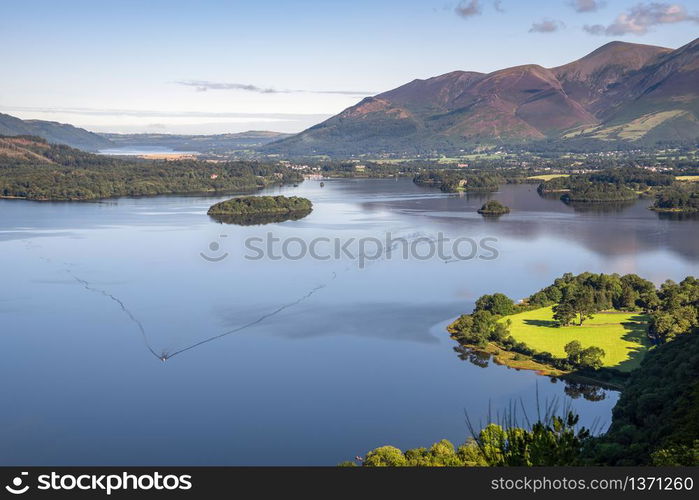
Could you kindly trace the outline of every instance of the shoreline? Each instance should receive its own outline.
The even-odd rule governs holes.
[[[564,371],[535,361],[529,356],[511,351],[506,351],[490,341],[486,347],[482,347],[471,344],[466,344],[456,341],[460,347],[472,352],[491,355],[492,362],[500,366],[504,366],[510,369],[521,370],[534,371],[537,375],[566,380],[576,381],[602,387],[603,388],[622,391],[625,385],[618,380],[604,380],[590,376],[589,374],[583,374],[572,371]],[[518,355],[523,359],[513,359]]]

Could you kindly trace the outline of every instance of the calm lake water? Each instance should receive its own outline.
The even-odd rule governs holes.
[[[170,154],[193,155],[200,154],[192,151],[177,151],[171,148],[156,146],[146,146],[142,147],[136,146],[130,146],[128,147],[123,147],[104,149],[99,151],[99,154],[107,155],[130,156],[155,155]]]
[[[668,278],[678,280],[699,270],[699,221],[665,219],[647,209],[648,200],[603,211],[577,211],[555,199],[541,199],[533,185],[507,185],[491,196],[511,207],[513,213],[498,220],[484,219],[474,212],[488,196],[449,195],[402,180],[326,180],[323,189],[316,180],[267,192],[302,195],[314,201],[314,212],[304,220],[249,227],[220,225],[205,215],[210,205],[225,198],[169,197],[112,200],[100,203],[46,203],[0,200],[0,353],[0,464],[197,464],[332,465],[386,443],[405,448],[428,445],[444,437],[458,444],[466,438],[465,411],[476,423],[520,400],[534,417],[537,400],[566,399],[565,383],[491,364],[484,368],[458,358],[443,325],[471,307],[480,294],[502,291],[519,300],[566,272],[635,272],[658,283]],[[438,257],[402,259],[400,250],[360,266],[351,258],[247,259],[246,239],[274,237],[288,242],[287,252],[297,255],[300,242],[384,238],[387,231],[428,251],[427,237],[488,239],[499,255],[479,250],[479,258],[455,261]],[[609,390],[602,401],[570,400],[586,425],[608,426],[618,394]]]

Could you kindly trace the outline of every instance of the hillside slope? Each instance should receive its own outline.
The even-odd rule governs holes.
[[[515,144],[548,139],[563,140],[572,138],[605,141],[625,140],[629,141],[692,140],[699,137],[699,39],[676,50],[660,47],[622,42],[612,42],[569,64],[549,69],[536,65],[525,65],[486,73],[456,71],[425,80],[416,80],[390,91],[367,98],[322,123],[293,136],[262,147],[262,151],[292,154],[359,154],[369,152],[414,153],[436,150],[453,150],[481,145]]]
[[[0,135],[9,136],[17,136],[21,135],[41,137],[51,143],[58,144],[63,144],[86,151],[96,151],[114,146],[109,140],[95,133],[71,125],[48,121],[36,120],[22,120],[13,116],[0,113]]]
[[[249,131],[240,133],[205,135],[157,134],[152,133],[132,134],[100,134],[112,143],[112,148],[149,148],[158,147],[169,148],[176,151],[193,151],[203,153],[224,154],[236,151],[250,149],[264,145],[273,141],[289,137],[291,134],[268,131]]]

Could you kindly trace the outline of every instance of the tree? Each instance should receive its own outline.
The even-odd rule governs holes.
[[[570,342],[564,346],[564,351],[566,352],[568,361],[572,364],[576,366],[579,364],[580,358],[580,354],[582,351],[582,346],[580,342],[576,340]]]
[[[595,295],[591,289],[585,287],[576,292],[571,299],[571,306],[579,318],[579,324],[581,327],[586,319],[592,318],[594,313],[600,310],[598,305],[595,300]]]
[[[517,307],[512,299],[501,293],[496,293],[492,295],[485,295],[479,298],[476,302],[476,310],[485,310],[490,312],[495,315],[504,316],[512,314],[517,311]]]
[[[599,370],[603,365],[602,358],[606,355],[605,351],[601,348],[595,346],[591,346],[579,352],[579,367],[584,369]]]
[[[573,283],[566,286],[563,291],[563,295],[560,303],[554,307],[554,318],[558,321],[560,325],[567,325],[571,323],[573,318],[577,316],[579,320],[579,325],[582,326],[583,322],[604,307],[605,300],[600,301],[591,287]]]
[[[569,325],[576,316],[576,314],[572,306],[569,302],[562,302],[553,307],[553,319],[557,322],[559,326],[565,326]]]
[[[567,355],[567,359],[570,364],[578,368],[596,370],[602,367],[602,359],[605,355],[604,349],[594,346],[583,349],[581,344],[578,340],[574,340],[565,345],[564,350]]]
[[[375,467],[392,467],[407,466],[407,459],[400,449],[392,446],[382,446],[368,453],[365,458],[363,465]]]

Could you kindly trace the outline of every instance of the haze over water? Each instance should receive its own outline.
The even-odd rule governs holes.
[[[0,411],[0,464],[135,464],[331,465],[387,443],[403,448],[425,446],[445,437],[458,444],[467,437],[464,410],[476,422],[520,399],[534,416],[537,389],[541,401],[564,396],[564,383],[491,364],[485,369],[458,358],[443,325],[472,307],[479,295],[501,291],[516,299],[524,298],[566,272],[634,272],[657,283],[697,274],[699,261],[699,221],[662,218],[647,209],[648,199],[606,211],[577,209],[537,195],[535,185],[507,185],[494,195],[450,195],[414,185],[410,180],[326,180],[323,189],[316,180],[267,192],[305,196],[314,202],[314,212],[305,219],[264,226],[219,225],[205,214],[210,205],[227,197],[166,197],[110,200],[100,203],[42,203],[0,199],[0,247],[5,263],[0,299],[1,398],[5,403]],[[368,262],[363,269],[352,259],[247,260],[244,239],[272,234],[279,238],[384,238],[386,233],[412,240],[424,236],[496,238],[497,259],[458,261],[401,259],[399,255]],[[617,394],[609,391],[603,401],[573,400],[583,424],[608,426]],[[490,196],[513,208],[510,216],[485,220],[474,211]],[[234,330],[239,331],[186,350],[199,342]],[[157,355],[179,353],[164,363]]]

